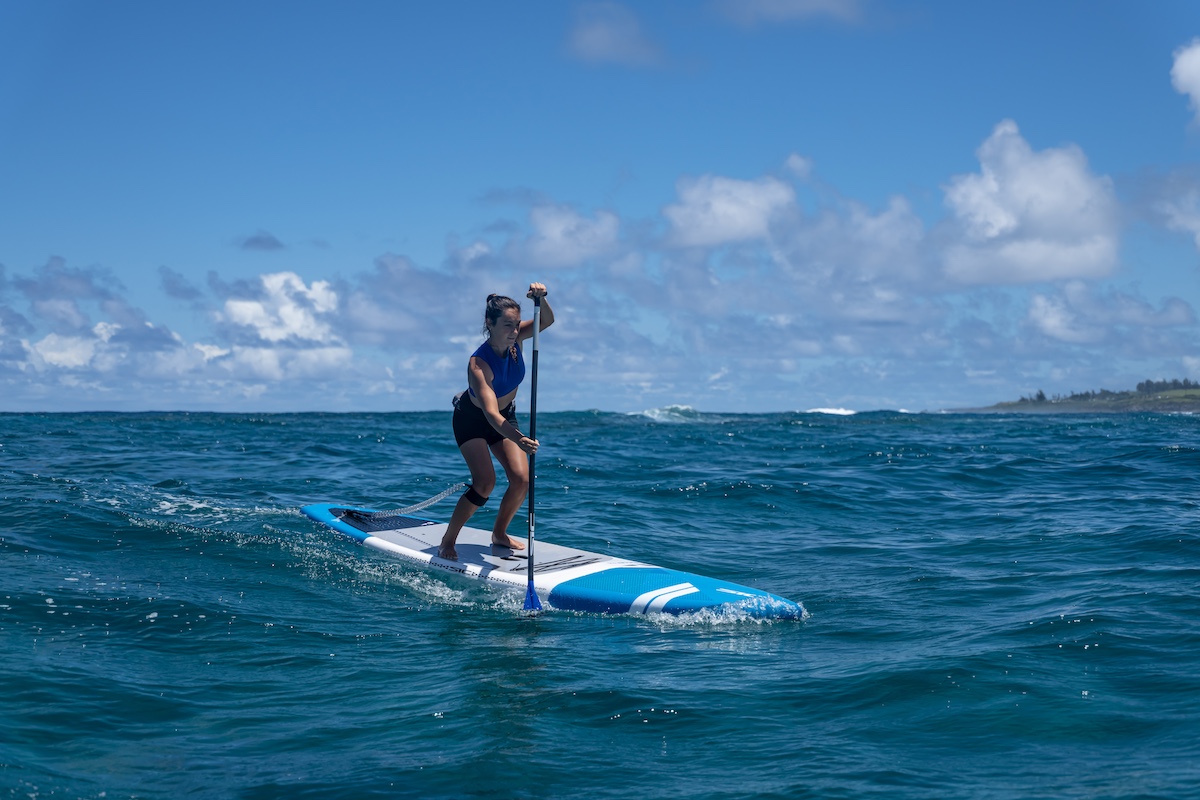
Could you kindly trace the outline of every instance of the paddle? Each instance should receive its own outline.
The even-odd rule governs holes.
[[[535,454],[529,454],[528,520],[528,540],[527,544],[528,556],[527,567],[528,583],[524,606],[525,610],[542,611],[542,606],[534,587],[535,498]],[[541,307],[541,296],[534,296],[533,343],[531,373],[530,439],[536,439],[536,418],[538,358]]]

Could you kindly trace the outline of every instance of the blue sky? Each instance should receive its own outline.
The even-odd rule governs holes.
[[[448,409],[482,325],[483,299],[493,291],[519,296],[531,280],[546,282],[559,321],[542,339],[539,408],[635,411],[681,403],[705,411],[936,409],[983,405],[1032,393],[1131,388],[1145,378],[1200,377],[1200,18],[1194,3],[1028,2],[982,3],[803,0],[611,2],[0,2],[0,410],[366,411]]]

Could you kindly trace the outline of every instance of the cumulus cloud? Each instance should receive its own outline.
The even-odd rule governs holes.
[[[955,177],[944,187],[946,202],[958,222],[957,240],[947,245],[944,265],[947,276],[963,284],[1010,284],[1082,278],[1099,278],[1109,275],[1117,265],[1117,203],[1111,179],[1091,173],[1082,150],[1073,145],[1034,152],[1011,119],[1000,122],[977,152],[981,168],[979,172]]]
[[[682,180],[676,185],[680,203],[667,206],[662,212],[671,225],[670,240],[681,246],[712,246],[767,237],[772,220],[795,203],[795,193],[791,186],[777,179],[768,177],[750,181],[710,175]]]
[[[1169,229],[1192,235],[1196,248],[1200,250],[1200,188],[1192,188],[1170,199],[1162,200],[1156,205],[1156,210],[1162,217]]]
[[[27,384],[71,397],[127,396],[131,386],[190,408],[197,396],[223,408],[446,408],[445,399],[462,387],[465,356],[479,343],[485,294],[498,291],[521,299],[527,280],[547,279],[559,318],[542,359],[548,408],[584,408],[596,403],[596,362],[608,365],[603,392],[607,406],[645,408],[677,401],[716,410],[726,397],[765,408],[886,407],[885,390],[907,406],[936,384],[962,396],[963,385],[986,386],[988,395],[1015,395],[1013,380],[1052,365],[1177,362],[1199,352],[1194,309],[1180,298],[1147,300],[1134,289],[1116,289],[1099,280],[1115,268],[1117,202],[1109,179],[1093,173],[1077,146],[1036,150],[1005,120],[981,143],[978,171],[946,180],[944,221],[926,223],[904,195],[869,205],[823,185],[796,197],[814,173],[811,159],[784,151],[771,174],[745,179],[716,174],[679,178],[674,199],[646,218],[623,218],[614,210],[581,209],[531,191],[491,198],[497,204],[522,206],[527,214],[447,237],[442,263],[424,266],[401,254],[384,253],[362,272],[321,280],[282,270],[252,277],[188,276],[162,266],[159,287],[168,298],[199,304],[211,293],[210,329],[187,341],[126,302],[121,285],[101,268],[75,269],[55,260],[29,275],[0,275],[0,403]],[[1146,193],[1147,205],[1164,197],[1157,219],[1193,236],[1200,235],[1200,191],[1192,177],[1182,174]],[[343,401],[326,385],[312,389],[334,373],[348,390]],[[1072,374],[1073,386],[1103,385]]]
[[[615,214],[605,211],[597,212],[592,220],[565,206],[539,206],[530,210],[530,223],[532,230],[515,255],[536,267],[553,268],[571,267],[613,251],[618,242],[620,222]]]
[[[1200,125],[1200,36],[1193,39],[1190,43],[1175,50],[1171,76],[1172,86],[1181,94],[1186,95],[1189,99],[1189,105],[1196,114],[1196,122]]]
[[[230,298],[225,302],[221,318],[232,324],[249,330],[260,339],[269,342],[295,341],[300,342],[327,343],[337,340],[328,321],[322,317],[336,310],[339,298],[328,281],[314,281],[310,287],[294,272],[280,272],[260,276],[261,290],[258,297],[247,299]]]
[[[656,65],[662,61],[661,49],[644,34],[638,17],[627,8],[615,2],[583,3],[577,8],[575,22],[567,39],[567,52],[576,59],[593,64],[614,64],[632,67],[644,67]]]
[[[341,334],[346,340],[359,344],[412,351],[434,350],[447,334],[445,330],[464,331],[472,329],[460,299],[474,295],[482,299],[496,288],[486,288],[486,271],[475,270],[476,262],[487,260],[490,249],[476,244],[463,248],[471,253],[454,252],[449,259],[451,272],[420,267],[404,256],[388,253],[377,258],[371,271],[358,274],[344,290],[346,312],[339,321]]]
[[[1053,339],[1070,344],[1095,344],[1120,338],[1128,338],[1129,331],[1141,331],[1194,325],[1196,320],[1192,307],[1180,298],[1167,298],[1158,309],[1144,299],[1133,294],[1112,289],[1102,292],[1082,281],[1070,281],[1055,295],[1036,293],[1031,296],[1026,321],[1031,328]]]
[[[715,6],[720,12],[740,25],[751,26],[761,23],[775,23],[800,22],[824,18],[842,22],[857,22],[863,14],[860,0],[717,0]]]
[[[26,345],[42,364],[51,366],[69,368],[79,368],[88,365],[94,356],[99,340],[95,338],[87,338],[75,336],[61,336],[52,332],[38,342]]]

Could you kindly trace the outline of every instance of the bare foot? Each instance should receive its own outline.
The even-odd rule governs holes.
[[[445,549],[447,548],[439,548],[438,553],[438,557],[452,561],[458,561],[458,556],[456,550],[453,548]]]
[[[507,547],[514,550],[522,550],[526,549],[525,543],[506,534],[503,535],[503,539],[498,539],[494,533],[491,544],[494,546]]]

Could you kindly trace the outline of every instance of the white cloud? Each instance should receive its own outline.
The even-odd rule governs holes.
[[[1180,93],[1188,96],[1191,109],[1196,113],[1196,122],[1200,124],[1200,37],[1196,37],[1187,45],[1174,50],[1174,60],[1171,72],[1172,86]]]
[[[959,223],[957,238],[946,247],[944,266],[949,278],[964,284],[1010,284],[1108,276],[1117,264],[1117,205],[1111,179],[1090,173],[1084,153],[1074,145],[1034,152],[1013,121],[1003,120],[978,150],[981,172],[954,177],[945,188],[946,201]]]
[[[121,329],[122,325],[106,322],[101,322],[94,325],[93,332],[100,341],[107,342]]]
[[[264,295],[259,299],[230,299],[225,302],[223,318],[235,325],[251,328],[261,339],[270,342],[280,342],[290,339],[313,342],[326,343],[336,340],[329,323],[317,317],[337,309],[337,294],[327,281],[314,281],[310,288],[299,276],[289,271],[259,276]]]
[[[32,308],[37,316],[54,324],[74,330],[82,329],[88,327],[88,319],[73,299],[37,299],[32,302]]]
[[[1076,344],[1089,344],[1130,340],[1130,331],[1146,333],[1152,330],[1189,326],[1195,324],[1195,314],[1190,305],[1179,298],[1167,298],[1157,310],[1144,299],[1128,293],[1111,289],[1102,292],[1082,281],[1069,281],[1054,296],[1038,293],[1031,295],[1026,322],[1039,332],[1059,341]]]
[[[194,349],[202,355],[205,362],[228,355],[231,350],[214,345],[210,345],[197,343],[193,345]]]
[[[855,22],[861,18],[861,4],[859,0],[717,0],[716,7],[729,18],[742,25],[751,26],[760,22],[769,23],[806,21],[819,18],[828,18],[843,22]]]
[[[74,369],[85,367],[93,360],[97,346],[97,339],[72,336],[62,336],[51,333],[32,345],[26,343],[26,348],[35,358],[35,366],[42,364],[55,367]]]
[[[575,24],[568,37],[567,49],[572,56],[582,61],[595,64],[607,63],[635,67],[645,67],[660,63],[662,56],[659,48],[643,34],[639,19],[632,11],[616,3],[584,3],[578,7]]]
[[[531,209],[530,218],[533,231],[522,247],[520,255],[534,266],[553,268],[576,266],[590,259],[612,251],[617,244],[620,225],[618,217],[611,212],[599,211],[591,221],[566,206],[542,206]]]
[[[1189,234],[1193,237],[1196,247],[1200,250],[1200,189],[1194,188],[1173,199],[1161,201],[1155,208],[1162,215],[1169,229]]]
[[[1035,293],[1031,298],[1027,316],[1027,320],[1035,329],[1052,338],[1063,342],[1079,344],[1099,342],[1103,337],[1102,329],[1083,323],[1062,298],[1055,298]]]
[[[814,166],[812,159],[801,156],[795,153],[791,153],[788,157],[785,162],[786,169],[799,179],[806,180],[811,177]]]
[[[714,246],[741,241],[766,238],[773,218],[795,203],[794,189],[781,181],[769,177],[750,181],[707,175],[696,179],[682,179],[676,184],[680,203],[667,206],[662,212],[671,224],[671,241],[682,246]]]

